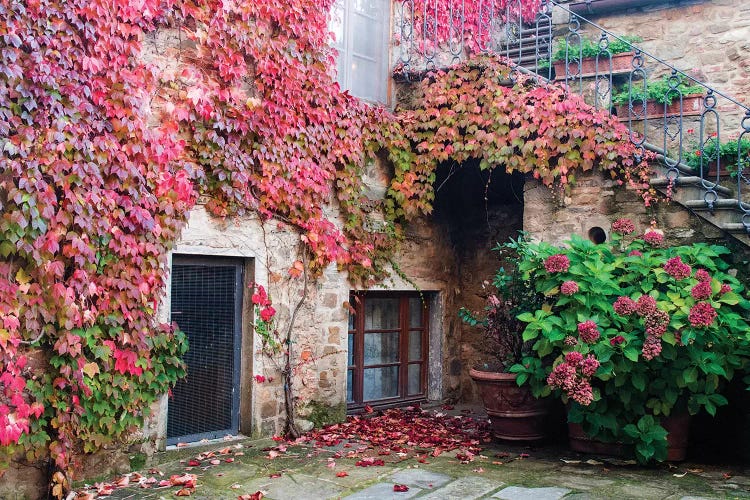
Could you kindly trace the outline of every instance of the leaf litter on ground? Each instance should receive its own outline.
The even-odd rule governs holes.
[[[469,463],[482,449],[483,444],[491,441],[489,424],[485,421],[462,415],[454,416],[422,409],[418,406],[377,411],[348,417],[346,422],[331,425],[311,431],[295,441],[297,443],[311,443],[318,447],[343,447],[334,454],[334,458],[356,458],[358,466],[380,465],[389,462],[398,462],[410,458],[415,458],[419,461],[424,461],[428,454],[436,457],[444,453],[458,450],[456,457],[460,462]],[[368,455],[389,457],[385,459],[376,459]],[[344,447],[352,451],[343,451]]]

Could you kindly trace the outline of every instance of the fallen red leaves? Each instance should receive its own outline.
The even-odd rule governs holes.
[[[238,500],[262,500],[264,496],[263,492],[259,491],[256,491],[256,492],[252,494],[240,495],[238,496]]]
[[[405,492],[409,491],[409,487],[407,485],[401,484],[394,484],[393,489],[394,492]]]
[[[368,457],[363,459],[356,462],[355,465],[360,467],[379,466],[384,466],[385,464],[382,459],[377,459],[370,457]]]
[[[403,409],[393,409],[357,416],[350,416],[346,422],[325,427],[311,432],[302,437],[300,441],[312,441],[318,446],[335,446],[346,440],[380,448],[379,455],[387,455],[394,453],[402,458],[407,455],[421,453],[419,458],[424,459],[426,452],[436,457],[445,452],[459,449],[464,456],[469,459],[480,452],[482,443],[490,441],[489,425],[485,422],[464,416],[449,416],[424,410],[418,407],[410,407]],[[360,448],[345,455],[351,459],[359,455],[362,450]]]
[[[159,479],[155,476],[165,476],[160,470],[153,468],[148,470],[149,477],[136,472],[119,477],[108,483],[106,482],[97,483],[87,491],[80,491],[75,498],[83,500],[109,496],[118,489],[137,486],[142,489],[157,488],[180,488],[175,492],[175,496],[191,496],[197,484],[198,476],[192,473],[175,474],[166,479]],[[201,453],[186,461],[186,471],[199,466],[203,471],[211,469],[224,463],[231,463],[235,461],[235,457],[245,455],[240,450],[243,446],[239,445]],[[255,498],[260,500],[261,496]]]

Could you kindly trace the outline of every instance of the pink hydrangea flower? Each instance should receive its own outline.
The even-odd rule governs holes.
[[[629,234],[635,232],[635,226],[632,220],[625,218],[621,218],[612,223],[612,231],[619,234]]]
[[[595,343],[600,337],[600,333],[597,326],[595,322],[591,320],[586,321],[578,324],[578,327],[577,327],[580,338],[585,342],[589,344]]]
[[[661,352],[662,348],[661,339],[657,337],[652,336],[648,336],[644,342],[642,350],[643,357],[647,360],[651,360],[658,356]]]
[[[641,252],[637,250],[631,250],[633,251],[629,252],[628,256],[634,256],[641,257],[643,256],[642,252]]]
[[[623,316],[628,316],[632,314],[636,311],[636,302],[628,297],[624,296],[620,296],[613,305],[614,310],[618,315]]]
[[[701,326],[706,327],[710,326],[718,314],[711,304],[704,302],[699,302],[692,307],[689,313],[688,319],[692,326],[699,327]]]
[[[572,389],[575,385],[577,376],[575,368],[564,362],[555,366],[547,378],[547,384],[553,388],[559,388],[565,391]]]
[[[580,364],[581,373],[582,373],[584,377],[592,377],[600,365],[599,361],[592,355],[590,353]]]
[[[568,335],[569,336],[566,336],[564,340],[564,344],[568,346],[573,346],[577,344],[578,342],[576,338],[572,336]]]
[[[579,291],[579,285],[574,281],[566,281],[562,283],[560,290],[562,294],[569,296],[573,295]]]
[[[654,230],[648,230],[644,235],[644,241],[648,244],[655,247],[661,246],[664,242],[664,236],[661,232]]]
[[[641,316],[645,316],[651,313],[656,310],[656,299],[649,295],[643,295],[637,300],[636,305],[636,312]]]
[[[579,380],[578,382],[569,393],[570,397],[581,405],[586,406],[590,405],[594,398],[593,394],[593,390],[591,385],[588,381],[584,380]]]
[[[675,279],[679,281],[685,279],[691,275],[692,271],[691,267],[682,261],[680,257],[678,256],[668,260],[664,266],[664,270],[671,276]]]
[[[646,328],[646,334],[652,336],[661,337],[667,330],[670,320],[669,314],[662,310],[656,309],[645,317],[644,323]]]
[[[571,351],[565,355],[565,362],[569,364],[574,367],[576,367],[583,361],[584,357],[580,352],[576,351]]]
[[[695,274],[695,278],[701,282],[709,281],[710,283],[711,278],[710,274],[704,269],[698,269]]]
[[[729,284],[723,284],[721,285],[720,294],[722,294],[722,295],[731,291],[733,290]]]
[[[691,293],[692,297],[696,300],[706,300],[712,296],[713,292],[710,281],[702,281],[697,284],[691,289]]]
[[[546,271],[552,273],[565,272],[569,269],[570,263],[569,259],[566,255],[562,254],[557,254],[549,257],[544,261],[544,266]]]

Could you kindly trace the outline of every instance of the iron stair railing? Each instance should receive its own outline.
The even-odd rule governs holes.
[[[638,43],[613,33],[552,0],[543,0],[541,9],[533,20],[524,20],[520,0],[505,1],[502,9],[495,0],[402,0],[397,2],[396,17],[400,71],[406,75],[458,63],[470,53],[492,53],[509,59],[515,71],[532,74],[540,84],[557,80],[571,92],[580,93],[589,104],[615,114],[627,126],[630,139],[641,156],[647,151],[655,152],[669,183],[678,187],[680,177],[698,180],[703,196],[701,207],[713,214],[716,209],[731,209],[739,214],[739,222],[724,225],[726,230],[738,230],[750,234],[750,108],[729,95],[716,89],[641,48]],[[610,45],[616,41],[632,45],[629,68],[615,71]],[[722,176],[720,146],[735,141],[734,181]],[[654,92],[648,84],[658,77],[662,79],[661,91],[652,96],[671,105],[653,105],[646,96]],[[687,105],[697,100],[684,92],[690,85],[702,89],[700,100],[692,108]],[[591,61],[584,60],[584,47],[587,39],[594,43],[597,50]],[[733,182],[737,197],[728,199],[722,186]],[[565,55],[557,65],[550,62],[555,52]],[[593,72],[584,69],[589,62],[593,64]]]

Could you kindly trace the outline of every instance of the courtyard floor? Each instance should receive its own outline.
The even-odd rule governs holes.
[[[146,469],[77,491],[90,494],[78,498],[95,498],[98,492],[119,499],[153,499],[183,496],[205,499],[297,499],[342,498],[355,500],[412,498],[427,499],[475,498],[531,500],[605,498],[689,499],[708,498],[750,498],[750,471],[746,466],[687,463],[667,464],[646,468],[629,461],[573,453],[558,443],[533,446],[489,442],[481,443],[481,451],[473,453],[462,447],[447,451],[437,449],[413,451],[403,439],[402,446],[364,445],[358,441],[342,440],[329,447],[317,440],[290,443],[270,439],[258,440],[236,439],[170,450],[155,456],[156,463]],[[476,409],[450,409],[468,423],[484,418]],[[439,408],[430,411],[443,415],[447,412]]]

